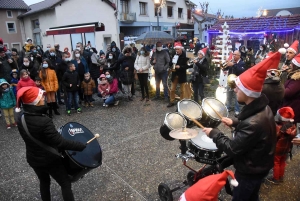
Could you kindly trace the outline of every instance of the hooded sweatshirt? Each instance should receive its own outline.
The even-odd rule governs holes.
[[[11,88],[10,87],[9,83],[4,79],[0,79],[0,108],[5,109],[7,109],[12,108],[16,106],[16,99],[14,94]],[[9,85],[8,86],[6,90],[3,90],[1,86],[5,84]]]

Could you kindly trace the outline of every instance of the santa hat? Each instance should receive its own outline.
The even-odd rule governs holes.
[[[300,54],[296,55],[292,60],[292,63],[298,67],[300,68]]]
[[[218,194],[226,183],[227,177],[230,176],[233,178],[230,182],[234,187],[238,186],[238,183],[234,176],[233,172],[229,170],[225,170],[225,171],[219,174],[217,174],[211,175],[199,180],[198,182],[189,188],[183,193],[179,199],[179,201],[217,201],[218,197]]]
[[[278,119],[282,120],[283,121],[288,121],[293,122],[294,120],[294,115],[295,117],[293,109],[290,107],[283,107],[278,110],[276,115]]]
[[[208,48],[204,48],[200,50],[199,49],[198,54],[200,53],[204,56],[205,56]]]
[[[283,48],[282,48],[278,50],[280,51],[271,55],[271,56],[244,72],[239,76],[235,79],[236,86],[248,96],[250,97],[257,98],[261,95],[262,88],[267,74],[266,74],[268,69],[271,69],[278,66],[280,61],[281,55],[285,53],[287,51]]]
[[[297,40],[296,39],[293,43],[288,49],[289,50],[293,51],[296,55],[298,52],[299,41]]]
[[[17,103],[15,111],[18,112],[20,112],[20,100],[22,100],[23,104],[32,105],[36,105],[40,101],[44,94],[44,91],[39,88],[30,86],[32,87],[22,87],[22,88],[18,90],[17,95]]]
[[[273,53],[274,55],[274,52],[270,51],[266,56],[265,58],[269,58]]]
[[[174,49],[183,49],[183,47],[181,43],[182,42],[175,42],[174,45]]]

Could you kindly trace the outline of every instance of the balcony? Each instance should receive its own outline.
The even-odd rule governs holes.
[[[120,13],[120,22],[127,23],[132,23],[136,21],[136,13]]]

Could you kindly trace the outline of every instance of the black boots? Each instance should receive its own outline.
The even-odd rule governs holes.
[[[51,119],[53,117],[52,110],[52,103],[48,103],[48,114]]]
[[[58,107],[57,102],[52,102],[52,107],[55,115],[60,115],[60,114],[57,109],[58,109]]]

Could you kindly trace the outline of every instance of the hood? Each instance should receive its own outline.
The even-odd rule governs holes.
[[[4,85],[2,84],[7,84],[9,86],[11,85],[4,79],[0,79],[0,86]]]
[[[111,43],[111,47],[115,46],[116,48],[116,44],[115,41],[112,41]]]
[[[131,52],[133,52],[133,48],[129,45],[127,45],[123,48],[122,52],[124,56],[125,54],[125,50],[128,48],[132,49],[131,50]]]
[[[19,73],[17,69],[13,69],[10,74],[11,78],[12,76],[12,74],[15,73],[19,74]]]

